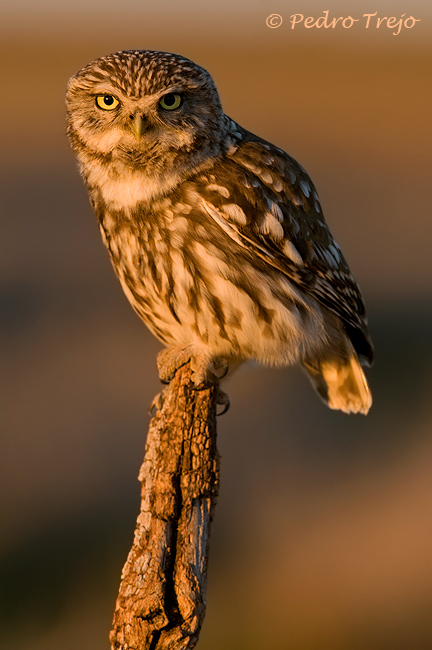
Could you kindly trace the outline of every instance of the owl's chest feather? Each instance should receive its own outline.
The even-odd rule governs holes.
[[[166,261],[167,247],[163,234],[164,228],[151,218],[147,218],[146,213],[141,211],[132,212],[121,210],[117,211],[105,210],[103,217],[100,221],[100,229],[105,244],[108,249],[114,268],[122,283],[126,283],[132,290],[138,291],[149,298],[154,294],[159,294],[162,290],[164,276],[162,260]]]
[[[183,335],[181,330],[184,325],[184,305],[193,301],[196,284],[193,271],[189,263],[185,258],[185,243],[187,239],[187,224],[184,217],[170,218],[166,210],[147,210],[142,206],[132,211],[105,209],[99,217],[100,227],[103,240],[109,252],[112,263],[123,289],[134,309],[156,336],[166,343],[173,342]]]

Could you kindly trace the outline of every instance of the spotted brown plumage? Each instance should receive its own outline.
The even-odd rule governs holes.
[[[367,412],[371,404],[370,392],[359,362],[371,363],[373,355],[362,296],[345,260],[326,225],[315,188],[304,169],[284,151],[249,132],[224,114],[213,80],[205,70],[180,55],[149,51],[125,51],[96,60],[70,79],[67,97],[69,138],[76,153],[115,271],[132,306],[149,328],[168,348],[158,359],[161,379],[168,380],[179,365],[191,359],[197,386],[249,359],[276,365],[300,364],[306,369],[318,393],[330,407],[349,412]]]

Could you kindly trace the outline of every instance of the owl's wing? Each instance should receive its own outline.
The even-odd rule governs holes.
[[[292,283],[313,297],[341,318],[357,353],[371,363],[373,356],[373,351],[368,335],[364,303],[358,286],[338,246],[334,240],[324,220],[316,191],[308,175],[297,162],[280,149],[237,127],[241,140],[229,150],[225,157],[215,162],[210,175],[196,181],[204,185],[198,188],[204,210],[232,239],[286,275]]]

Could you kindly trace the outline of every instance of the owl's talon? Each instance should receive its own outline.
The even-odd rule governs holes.
[[[230,406],[230,400],[227,394],[220,390],[218,392],[217,401],[217,405],[219,405],[223,407],[221,410],[216,412],[216,416],[220,416],[224,414],[229,410]]]
[[[229,365],[226,359],[219,359],[212,363],[213,369],[213,373],[212,373],[216,379],[216,381],[220,381],[225,378],[228,373],[229,369]],[[221,372],[220,373],[217,371],[221,370]]]
[[[207,384],[206,378],[206,374],[199,370],[193,370],[192,368],[191,380],[193,389],[196,390],[202,390],[208,387]]]
[[[162,391],[155,396],[152,401],[149,408],[149,414],[153,417],[162,409],[164,401],[164,396],[163,391]]]

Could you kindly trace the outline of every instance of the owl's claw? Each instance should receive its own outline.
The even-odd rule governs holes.
[[[227,360],[223,358],[219,358],[212,361],[211,368],[211,372],[215,379],[215,381],[220,381],[225,378],[228,373],[229,369],[229,365]]]
[[[218,394],[217,401],[217,405],[221,405],[222,409],[215,414],[218,416],[220,416],[224,414],[229,410],[230,406],[230,400],[227,394],[225,393],[219,389]]]
[[[162,409],[164,401],[164,396],[162,391],[155,396],[152,401],[149,408],[149,412],[150,416],[154,417],[157,413],[159,411]]]

